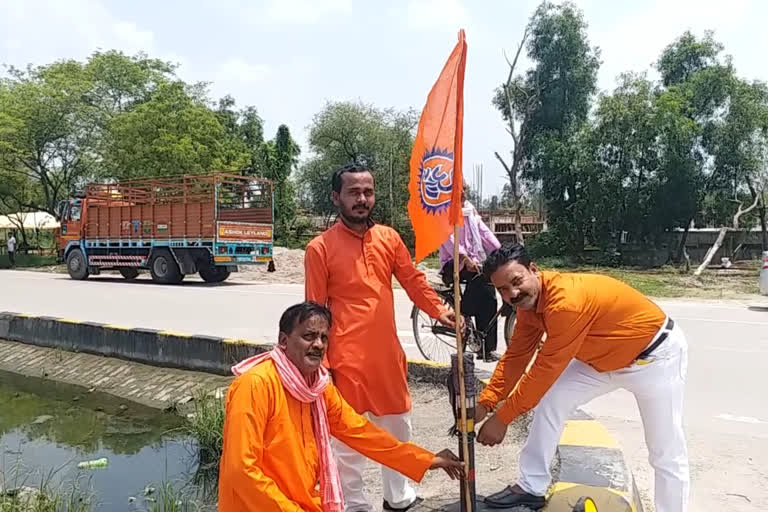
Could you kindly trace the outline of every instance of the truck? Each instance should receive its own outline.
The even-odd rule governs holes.
[[[210,283],[224,282],[241,265],[268,264],[273,269],[273,188],[270,180],[224,173],[88,184],[80,197],[62,201],[58,207],[61,227],[57,237],[58,258],[66,264],[71,279],[84,280],[105,270],[117,270],[127,280],[135,279],[142,269],[149,270],[153,281],[162,284],[180,284],[186,275],[198,273],[203,280]]]

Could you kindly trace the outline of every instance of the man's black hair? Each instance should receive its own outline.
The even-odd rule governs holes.
[[[329,326],[331,325],[331,313],[329,309],[324,306],[314,302],[306,301],[289,307],[282,315],[279,322],[279,329],[281,333],[289,334],[301,323],[313,316],[321,316],[326,320]]]
[[[369,167],[362,165],[353,163],[340,168],[335,171],[332,177],[332,181],[331,183],[333,192],[341,193],[342,183],[342,178],[343,174],[348,173],[356,173],[369,172],[373,177],[373,172]]]
[[[504,243],[500,248],[495,250],[488,255],[483,265],[483,272],[486,277],[490,278],[491,275],[502,266],[510,262],[515,262],[526,267],[529,267],[531,260],[526,248],[518,243]]]

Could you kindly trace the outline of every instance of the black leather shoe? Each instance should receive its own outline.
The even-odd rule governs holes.
[[[511,485],[501,491],[486,497],[484,501],[488,508],[496,508],[500,509],[524,506],[531,510],[536,511],[540,510],[545,506],[546,502],[545,497],[537,496],[522,492]]]
[[[405,512],[411,509],[419,504],[423,502],[423,498],[417,497],[413,502],[405,507],[399,508],[392,507],[385,499],[383,502],[383,509],[389,511]]]
[[[495,362],[500,360],[500,356],[495,352],[491,352],[485,356],[484,361],[485,362]]]

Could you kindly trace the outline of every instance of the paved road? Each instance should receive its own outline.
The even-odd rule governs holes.
[[[768,510],[768,339],[768,309],[749,308],[751,304],[730,302],[658,301],[685,330],[690,344],[689,382],[687,391],[686,422],[689,436],[694,483],[692,511],[726,510],[732,512]],[[0,271],[0,310],[127,325],[242,338],[275,340],[278,317],[287,306],[303,299],[302,285],[268,285],[235,281],[216,286],[191,282],[179,287],[163,287],[144,279],[131,283],[105,276],[78,283],[58,274]],[[642,489],[652,489],[653,482],[645,462],[646,456],[638,414],[632,395],[619,391],[593,401],[586,407],[618,435],[632,460]],[[420,358],[410,333],[410,302],[404,292],[397,290],[395,303],[397,326],[407,356]]]
[[[0,273],[0,311],[53,316],[71,319],[115,324],[131,327],[141,327],[253,340],[277,342],[279,316],[288,307],[304,299],[304,286],[293,284],[262,284],[234,279],[213,286],[190,278],[180,286],[159,286],[143,276],[129,283],[120,277],[98,276],[85,281],[74,281],[62,274],[5,271]],[[403,290],[396,290],[395,299],[397,329],[407,356],[416,359],[424,359],[414,342],[410,314],[413,305]],[[492,371],[493,365],[483,365]]]

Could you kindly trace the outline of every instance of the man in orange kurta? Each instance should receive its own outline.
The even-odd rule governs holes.
[[[504,300],[517,308],[517,323],[507,350],[495,370],[490,383],[479,396],[475,420],[482,421],[500,402],[505,401],[479,429],[478,442],[493,446],[503,440],[509,423],[525,412],[535,409],[530,434],[520,456],[520,477],[517,484],[485,499],[489,506],[501,508],[523,505],[535,510],[544,506],[544,495],[551,481],[549,468],[566,421],[575,408],[601,395],[623,387],[634,394],[642,417],[650,462],[655,471],[656,512],[684,512],[688,506],[689,470],[682,415],[687,368],[687,344],[684,333],[656,304],[626,284],[607,276],[539,271],[521,244],[509,244],[490,254],[484,265],[484,270]],[[525,370],[545,334],[545,339],[529,371]]]
[[[323,466],[323,454],[327,453],[332,464],[334,458],[317,443],[317,431],[312,406],[295,398],[283,374],[287,365],[308,383],[315,384],[325,370],[321,366],[326,350],[331,316],[326,307],[306,302],[288,308],[280,321],[279,343],[273,351],[281,351],[280,356],[254,358],[257,362],[234,381],[227,392],[222,456],[220,466],[218,511],[223,512],[325,512],[342,509],[343,499],[335,505],[322,501],[323,486],[335,470]],[[333,383],[327,382],[319,395],[324,401],[329,433],[365,455],[415,480],[420,480],[428,469],[442,468],[453,478],[460,477],[463,465],[448,449],[436,455],[411,443],[403,443],[358,414],[346,403]]]
[[[374,178],[368,168],[353,165],[337,170],[332,179],[332,198],[339,211],[340,221],[308,244],[305,257],[306,299],[328,305],[334,316],[328,360],[335,384],[346,401],[359,413],[367,413],[372,421],[402,441],[410,440],[411,428],[410,417],[411,401],[407,383],[406,357],[397,336],[392,285],[393,276],[398,279],[412,301],[422,310],[444,324],[453,327],[455,317],[452,311],[443,305],[423,274],[415,268],[408,251],[395,229],[371,222],[370,214],[375,204]],[[362,473],[365,467],[365,458],[343,441],[334,445],[347,503],[347,512],[372,511],[371,505],[364,495]],[[418,501],[415,489],[402,475],[383,468],[382,477],[385,510],[406,510]]]

